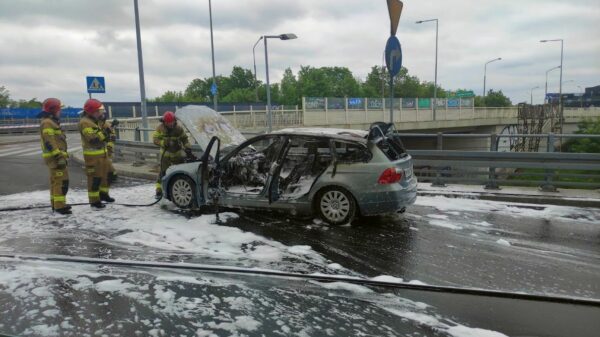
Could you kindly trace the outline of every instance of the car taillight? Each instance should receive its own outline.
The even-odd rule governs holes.
[[[382,174],[380,176],[378,180],[379,185],[380,184],[390,184],[395,183],[401,180],[402,178],[402,171],[396,168],[389,168],[385,170],[384,170]]]

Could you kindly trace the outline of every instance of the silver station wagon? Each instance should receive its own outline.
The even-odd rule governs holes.
[[[169,168],[162,181],[166,198],[182,209],[193,209],[211,205],[242,209],[277,210],[294,215],[316,215],[329,224],[348,224],[357,216],[368,216],[402,212],[417,199],[417,180],[413,173],[413,165],[411,157],[405,150],[392,125],[384,123],[374,123],[368,131],[344,129],[329,129],[307,128],[287,129],[257,136],[245,141],[242,135],[230,125],[226,119],[206,107],[190,106],[177,111],[176,116],[185,125],[204,153],[199,161],[175,165]]]

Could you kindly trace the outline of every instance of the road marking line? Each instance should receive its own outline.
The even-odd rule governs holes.
[[[15,151],[11,152],[3,153],[0,154],[0,157],[3,157],[12,155],[16,155],[32,151],[32,148],[25,148],[27,149],[22,149]]]
[[[21,147],[17,146],[10,146],[6,148],[5,148],[1,150],[0,149],[0,154],[2,153],[9,152],[13,151]]]

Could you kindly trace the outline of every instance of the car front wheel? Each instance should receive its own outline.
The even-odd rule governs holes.
[[[319,192],[316,199],[316,210],[320,218],[326,222],[333,225],[337,225],[350,223],[354,219],[356,212],[356,204],[352,195],[345,189],[337,187],[329,187]]]
[[[177,207],[185,209],[192,208],[195,204],[195,185],[193,181],[189,177],[185,176],[176,176],[170,185],[170,192],[169,194],[173,202]]]

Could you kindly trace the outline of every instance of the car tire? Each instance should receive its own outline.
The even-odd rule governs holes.
[[[169,195],[171,200],[178,208],[186,209],[192,208],[196,205],[195,184],[192,179],[186,176],[182,175],[178,175],[172,179],[172,181],[169,186]]]
[[[315,201],[315,210],[319,217],[324,221],[332,225],[340,225],[352,222],[356,214],[357,205],[354,198],[350,192],[340,187],[327,187],[318,192]]]

